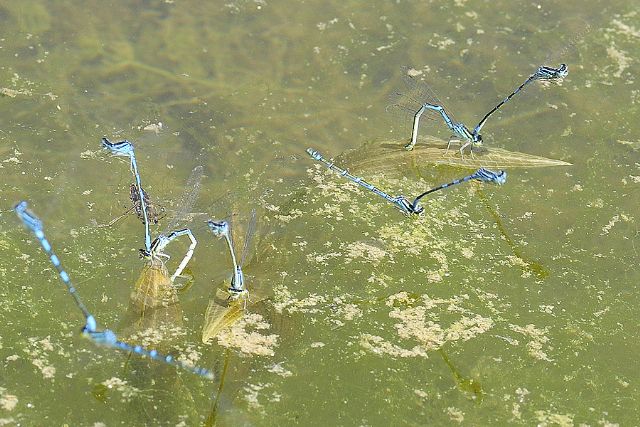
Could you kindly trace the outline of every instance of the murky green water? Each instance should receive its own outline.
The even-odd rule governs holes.
[[[0,2],[0,188],[0,291],[2,296],[0,351],[0,425],[441,425],[448,424],[633,425],[640,424],[637,319],[640,243],[637,214],[640,197],[640,153],[637,74],[640,33],[638,4],[630,1],[529,3],[464,1],[326,2],[237,1],[225,4],[189,1],[141,2],[128,6],[98,2],[34,2]],[[574,166],[511,170],[505,187],[467,185],[431,198],[425,216],[411,220],[314,163],[303,151],[311,145],[331,157],[370,141],[404,140],[408,135],[384,119],[388,93],[401,87],[400,64],[420,70],[459,119],[471,125],[541,63],[569,63],[570,73],[561,86],[529,90],[484,127],[485,142],[492,146],[571,162]],[[101,136],[134,140],[145,188],[170,208],[193,166],[203,164],[206,176],[195,212],[221,217],[234,210],[246,216],[254,206],[260,213],[257,248],[246,269],[252,297],[243,316],[205,345],[201,338],[206,309],[230,271],[224,243],[196,224],[199,245],[187,270],[194,280],[174,305],[143,322],[128,302],[143,265],[136,252],[143,244],[141,224],[132,216],[111,228],[95,228],[125,210],[131,178],[127,163],[108,156],[98,148]],[[27,198],[85,301],[101,323],[129,341],[139,341],[214,370],[213,383],[157,363],[98,347],[78,336],[82,321],[42,250],[9,209],[19,200]],[[418,169],[382,168],[356,171],[394,194],[416,195],[428,187],[463,175],[470,169],[424,165]],[[435,137],[447,138],[443,124],[426,126]],[[180,256],[177,244],[170,265]]]

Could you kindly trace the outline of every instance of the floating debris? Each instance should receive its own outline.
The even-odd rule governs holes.
[[[408,168],[412,170],[418,169],[424,164],[447,165],[468,168],[478,168],[483,167],[493,169],[516,168],[534,168],[558,166],[572,166],[569,162],[493,147],[483,147],[483,149],[474,149],[473,153],[462,156],[454,149],[447,150],[447,142],[430,136],[421,139],[412,151],[405,150],[399,141],[388,141],[367,143],[356,149],[345,153],[339,158],[354,171],[381,172],[387,173]]]

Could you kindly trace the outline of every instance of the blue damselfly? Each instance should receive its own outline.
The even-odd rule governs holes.
[[[131,170],[135,178],[138,195],[139,204],[145,229],[145,249],[146,253],[150,253],[151,249],[151,239],[149,227],[149,218],[147,212],[147,207],[145,202],[145,194],[141,184],[141,179],[138,170],[137,163],[135,157],[135,153],[133,144],[127,140],[125,140],[115,143],[110,142],[106,137],[103,137],[101,141],[103,147],[111,152],[114,156],[124,156],[129,157]]]
[[[244,268],[252,257],[254,236],[256,231],[257,214],[254,208],[246,224],[246,229],[242,243],[242,252],[238,254],[236,250],[242,233],[238,226],[237,220],[232,220],[233,216],[225,220],[219,221],[208,220],[207,224],[211,232],[218,237],[224,237],[230,252],[233,269],[230,284],[225,284],[224,287],[216,286],[213,296],[210,300],[206,310],[202,333],[202,340],[205,344],[223,330],[229,327],[241,318],[246,310],[249,301],[254,302],[260,301],[266,288],[256,288],[256,282],[252,279],[251,292],[252,297],[250,299]]]
[[[250,251],[252,240],[255,233],[257,218],[256,210],[253,209],[248,223],[239,263],[234,243],[232,228],[232,222],[231,218],[220,221],[208,220],[207,224],[212,233],[216,236],[225,238],[231,255],[233,270],[230,286],[228,290],[233,299],[249,295],[245,285],[244,275],[242,268]]]

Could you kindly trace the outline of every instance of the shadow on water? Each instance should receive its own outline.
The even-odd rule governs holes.
[[[471,395],[471,398],[475,400],[477,404],[481,404],[484,398],[484,394],[481,383],[476,379],[463,376],[460,372],[450,360],[445,351],[441,348],[437,350],[437,351],[451,372],[459,389],[465,393]]]
[[[522,251],[509,235],[500,215],[494,207],[490,203],[483,190],[481,188],[477,193],[480,199],[487,210],[494,220],[502,237],[511,249],[512,253],[522,262],[521,268],[525,271],[535,274],[539,279],[543,280],[549,277],[550,273],[548,269],[538,262],[530,259],[523,255]]]

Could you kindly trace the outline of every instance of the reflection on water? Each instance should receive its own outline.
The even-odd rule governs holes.
[[[98,317],[125,338],[154,345],[216,371],[214,384],[167,366],[97,348],[75,338],[77,319],[68,317],[68,296],[47,292],[52,280],[9,214],[0,216],[0,290],[3,300],[1,351],[0,423],[94,425],[133,424],[323,424],[329,418],[345,425],[427,424],[637,424],[638,414],[629,404],[639,395],[635,357],[640,350],[635,329],[637,268],[638,131],[636,90],[638,38],[634,3],[569,2],[522,5],[469,1],[446,4],[405,1],[371,5],[316,1],[294,10],[286,2],[161,2],[119,6],[102,2],[58,3],[33,1],[1,3],[0,78],[0,199],[7,208],[27,194],[50,224],[48,233],[59,245],[67,268]],[[190,264],[194,284],[176,294],[162,264],[141,266],[138,256],[140,223],[123,220],[116,229],[91,227],[92,217],[104,222],[121,212],[130,181],[129,171],[98,159],[96,142],[104,135],[132,139],[146,186],[155,201],[175,200],[192,166],[202,163],[206,177],[195,212],[217,219],[220,212],[206,207],[231,190],[239,213],[264,208],[259,256],[247,263],[248,302],[227,299],[229,254],[193,219],[198,245]],[[400,83],[400,63],[419,68],[463,123],[513,89],[514,74],[538,65],[551,52],[560,52],[572,71],[551,99],[543,90],[526,91],[495,117],[486,132],[488,151],[464,156],[419,141],[411,154],[401,148],[410,135],[388,128],[383,114],[387,96]],[[408,219],[311,162],[303,152],[309,145],[340,157],[345,166],[391,192],[414,194],[461,175],[459,168],[507,169],[510,182],[499,188],[472,185],[428,198],[423,217]],[[421,131],[435,144],[449,136],[441,124]],[[263,352],[244,352],[250,342]],[[203,329],[213,331],[203,345]]]

